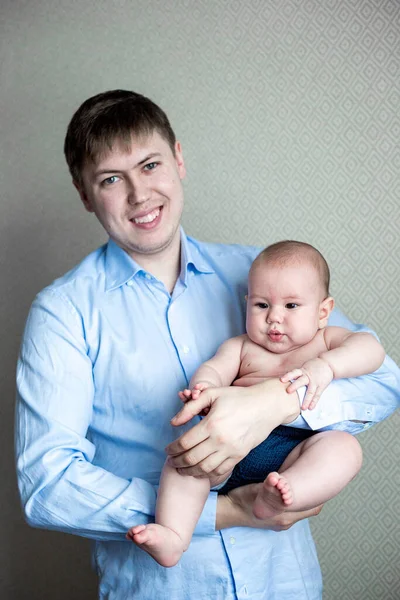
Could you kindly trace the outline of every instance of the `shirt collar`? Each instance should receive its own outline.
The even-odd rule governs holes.
[[[145,273],[145,269],[139,265],[134,259],[111,239],[109,239],[106,250],[105,264],[106,286],[106,291],[110,291],[125,284],[139,273]],[[188,271],[194,271],[200,273],[213,273],[214,270],[201,253],[195,241],[187,237],[181,227],[181,266],[180,279],[186,284]]]
[[[186,284],[187,279],[187,275],[189,271],[200,273],[213,273],[215,272],[210,263],[203,256],[199,249],[198,242],[189,237],[188,238],[181,227],[181,265],[180,280]]]

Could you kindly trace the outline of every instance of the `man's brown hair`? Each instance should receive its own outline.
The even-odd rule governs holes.
[[[142,137],[152,135],[155,131],[167,142],[175,155],[176,138],[166,114],[163,110],[147,97],[131,91],[121,90],[112,90],[94,96],[86,100],[73,115],[68,127],[64,145],[64,152],[69,169],[74,181],[80,184],[82,170],[86,161],[94,161],[105,152],[110,151],[116,142],[122,143],[129,152],[132,136]]]

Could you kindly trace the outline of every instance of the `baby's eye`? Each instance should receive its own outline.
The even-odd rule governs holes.
[[[116,176],[110,176],[102,181],[101,184],[101,185],[108,186],[113,184],[117,182],[120,179]]]
[[[147,163],[144,167],[144,170],[150,171],[155,169],[159,163],[155,162],[149,162],[151,163]]]
[[[298,307],[299,305],[295,303],[288,303],[285,305],[287,309],[294,309]]]
[[[256,307],[257,307],[261,309],[266,309],[268,308],[268,304],[267,303],[259,302],[257,304],[256,302]]]

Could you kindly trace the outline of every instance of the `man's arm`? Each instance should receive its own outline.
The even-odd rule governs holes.
[[[100,540],[125,540],[125,532],[133,525],[153,521],[156,501],[156,488],[141,478],[124,479],[92,463],[97,449],[86,436],[92,418],[94,387],[92,363],[88,356],[82,320],[68,300],[53,292],[44,292],[36,299],[29,314],[22,343],[17,373],[16,448],[18,483],[25,516],[29,524],[35,527],[58,530]],[[197,532],[214,530],[216,503],[215,495],[210,494],[206,509],[198,525]]]
[[[96,449],[86,436],[92,416],[94,387],[91,361],[88,356],[83,331],[74,307],[55,293],[47,292],[39,295],[33,303],[27,322],[20,353],[17,372],[16,448],[18,483],[26,519],[32,526],[64,531],[103,540],[123,539],[128,527],[137,522],[147,522],[155,507],[156,493],[154,487],[139,479],[128,481],[92,464]]]
[[[250,484],[232,490],[227,494],[218,496],[216,527],[217,530],[238,526],[256,528],[270,529],[276,531],[281,531],[286,530],[300,520],[316,516],[321,512],[323,505],[304,511],[285,511],[269,519],[261,520],[254,516],[253,511],[254,502],[261,487],[262,483]]]

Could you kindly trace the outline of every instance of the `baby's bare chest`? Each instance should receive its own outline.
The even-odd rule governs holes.
[[[244,344],[240,369],[239,374],[239,378],[251,376],[258,379],[270,377],[280,377],[292,369],[301,367],[307,361],[318,356],[327,349],[322,335],[318,334],[313,340],[304,346],[287,353],[280,354],[271,352],[249,341]]]

